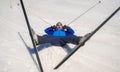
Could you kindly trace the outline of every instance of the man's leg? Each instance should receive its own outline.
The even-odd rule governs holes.
[[[33,37],[34,40],[36,45],[47,43],[51,43],[53,45],[58,46],[62,46],[66,44],[66,43],[61,40],[60,37],[53,36],[49,35],[45,35],[41,36],[37,35],[33,29],[31,28],[32,33]]]
[[[31,30],[35,44],[37,45],[47,43],[51,43],[53,45],[58,46],[62,46],[66,44],[65,42],[60,39],[60,37],[53,36],[49,35],[45,35],[41,36],[37,35],[33,29],[32,27]]]
[[[67,36],[67,37],[62,40],[64,40],[68,41],[68,43],[76,44],[77,45],[82,41],[83,41],[91,35],[91,33],[89,33],[84,36],[77,36],[73,35]],[[83,44],[84,46],[84,43]]]
[[[71,43],[77,45],[82,37],[82,36],[71,35],[67,36],[60,39],[66,43]]]
[[[44,35],[42,36],[38,36],[38,43],[40,44],[47,43],[51,43],[53,45],[58,46],[62,46],[66,44],[67,43],[63,41],[62,42],[61,37],[59,37],[48,35]]]

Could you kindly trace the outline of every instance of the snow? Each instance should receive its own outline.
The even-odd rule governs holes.
[[[44,72],[120,72],[120,37],[120,10],[116,15],[107,22],[93,37],[71,57],[61,66],[56,70],[53,69],[66,55],[70,53],[70,51],[67,51],[60,47],[54,46],[48,45],[50,44],[41,45],[37,47]],[[29,35],[24,17],[21,6],[19,0],[0,0],[0,72],[40,72],[37,63],[36,58],[32,44]],[[91,7],[96,3],[99,1],[97,0],[58,0],[60,1],[54,0],[23,0],[26,9],[30,24],[36,32],[37,34],[41,35],[45,34],[43,30],[47,27],[55,24],[59,21],[65,24],[69,23],[72,20],[77,17]],[[100,24],[114,11],[118,8],[120,4],[120,0],[101,0],[101,3],[88,12],[82,16],[77,20],[70,25],[75,31],[75,35],[76,35],[80,36],[92,31],[93,30]],[[75,45],[69,44],[69,47],[73,48],[74,46]]]

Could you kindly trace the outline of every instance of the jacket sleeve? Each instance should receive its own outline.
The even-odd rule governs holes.
[[[49,35],[53,35],[53,31],[54,32],[52,28],[50,27],[49,27],[44,30],[46,34],[47,33]]]
[[[74,34],[74,30],[71,28],[69,28],[66,32],[67,35],[73,35]]]

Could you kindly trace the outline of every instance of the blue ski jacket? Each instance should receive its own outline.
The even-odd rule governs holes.
[[[62,29],[58,29],[54,30],[50,27],[49,27],[45,29],[45,31],[48,35],[59,36],[64,36],[73,35],[74,34],[74,30],[70,28],[71,29],[66,30],[66,31]]]

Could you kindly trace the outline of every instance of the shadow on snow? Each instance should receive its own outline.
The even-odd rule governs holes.
[[[34,54],[35,53],[34,48],[29,47],[24,40],[21,34],[18,32],[18,34],[22,41],[26,47],[30,54]],[[38,51],[42,51],[43,49],[53,46],[49,43],[45,43],[45,44],[38,45],[37,48]],[[62,47],[68,54],[73,50],[69,47],[70,46],[66,44],[66,45]]]

